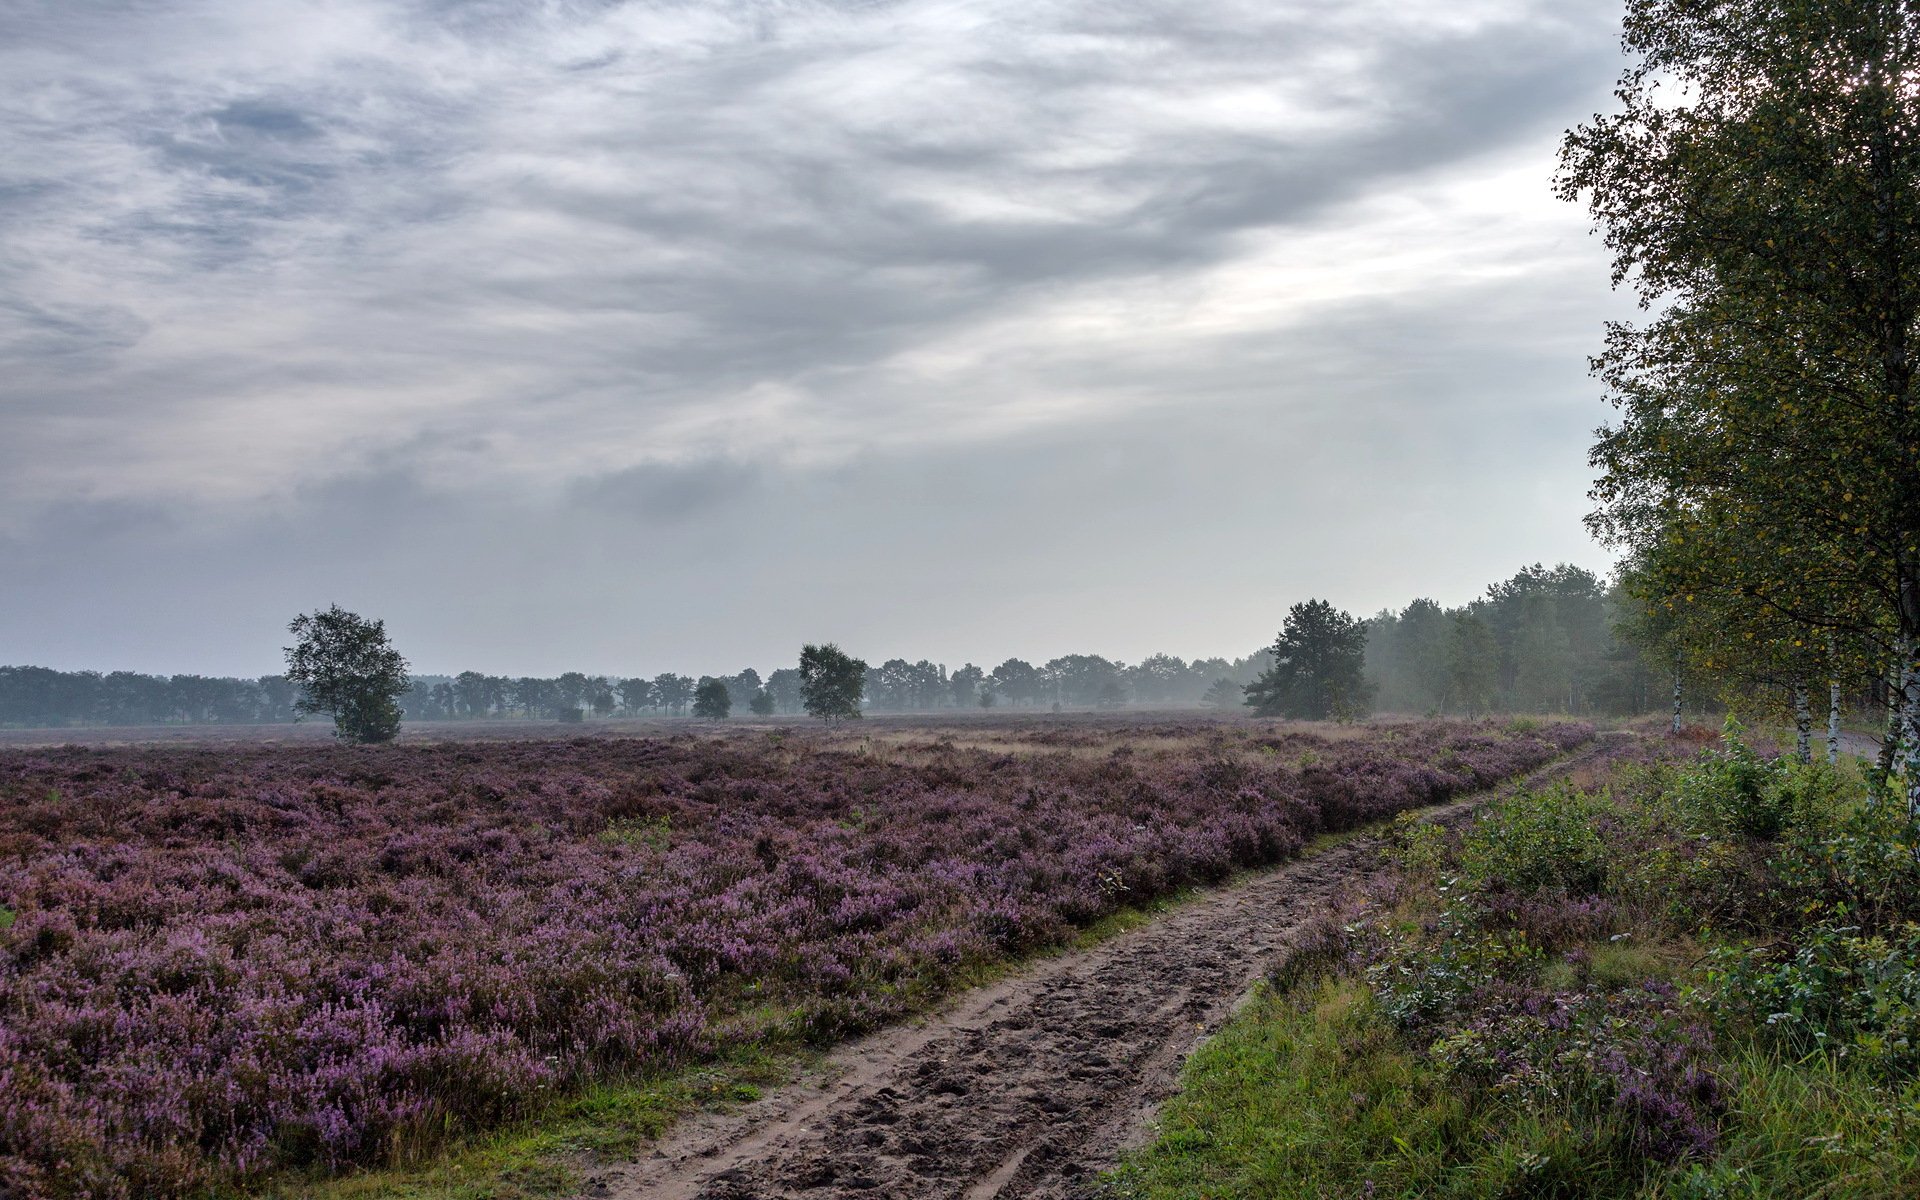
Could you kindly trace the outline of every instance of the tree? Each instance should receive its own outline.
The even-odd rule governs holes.
[[[302,713],[328,713],[334,718],[336,737],[361,744],[391,741],[398,733],[402,716],[397,700],[411,689],[406,660],[391,646],[382,621],[365,619],[336,605],[322,611],[297,616],[288,627],[296,643],[286,648],[287,678],[301,690],[297,708]]]
[[[775,702],[773,694],[764,688],[754,694],[749,703],[750,710],[757,716],[772,716],[775,711]]]
[[[1028,704],[1040,698],[1041,675],[1029,662],[1016,658],[1010,658],[995,668],[991,674],[999,693],[1014,704]]]
[[[727,689],[734,708],[750,708],[755,696],[761,691],[763,683],[756,669],[747,668],[733,676],[722,678]]]
[[[1246,689],[1246,704],[1259,715],[1315,720],[1350,720],[1367,714],[1372,689],[1364,677],[1367,626],[1321,599],[1293,605],[1272,649],[1274,664]]]
[[[725,681],[708,676],[701,678],[694,692],[693,717],[710,719],[727,719],[732,711],[732,699]]]
[[[580,672],[567,672],[562,674],[554,681],[555,689],[560,701],[560,709],[565,711],[582,712],[587,699],[590,683],[587,676]]]
[[[456,677],[451,684],[456,707],[468,717],[477,718],[487,716],[487,683],[485,675],[474,671],[465,671]]]
[[[529,719],[538,718],[552,708],[557,695],[553,681],[532,677],[523,677],[516,680],[511,688],[514,701]]]
[[[803,701],[800,672],[794,668],[782,668],[771,673],[766,680],[765,690],[772,700],[778,711],[788,713],[801,712]]]
[[[1240,706],[1245,702],[1246,688],[1225,677],[1214,679],[1200,700],[1204,706],[1225,709]]]
[[[1499,645],[1491,628],[1485,620],[1471,613],[1461,612],[1454,617],[1448,653],[1449,681],[1447,700],[1449,707],[1464,710],[1469,716],[1478,716],[1492,707],[1499,671]]]
[[[964,709],[973,705],[987,676],[982,669],[969,662],[951,673],[948,684],[954,706]]]
[[[677,716],[682,714],[686,705],[693,695],[694,681],[685,676],[664,672],[653,681],[653,693],[655,704]]]
[[[804,707],[809,714],[830,723],[838,719],[859,718],[867,668],[865,661],[850,657],[832,643],[822,645],[804,645],[800,656],[799,669]]]
[[[1830,632],[1866,643],[1881,659],[1898,651],[1901,692],[1920,699],[1920,373],[1920,63],[1920,9],[1906,0],[1854,0],[1832,4],[1629,0],[1624,44],[1637,60],[1619,84],[1622,111],[1570,132],[1562,152],[1561,195],[1586,200],[1615,257],[1615,283],[1630,280],[1654,318],[1640,326],[1615,326],[1597,367],[1623,417],[1597,444],[1596,533],[1631,550],[1661,582],[1662,601],[1692,595],[1722,630],[1768,638],[1781,651]],[[1906,707],[1908,809],[1920,813],[1920,709]],[[1728,624],[1749,616],[1762,623],[1747,630]]]
[[[643,709],[651,706],[653,702],[653,686],[647,679],[635,677],[621,680],[618,686],[622,707],[630,714],[636,713]]]

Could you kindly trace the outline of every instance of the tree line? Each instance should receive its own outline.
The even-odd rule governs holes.
[[[1488,588],[1482,597],[1454,609],[1420,598],[1362,621],[1338,613],[1361,630],[1361,675],[1331,707],[1344,712],[1629,714],[1648,711],[1664,702],[1666,670],[1637,643],[1639,604],[1625,586],[1566,563],[1550,568],[1535,564]],[[1277,644],[1241,657],[1193,659],[1157,653],[1132,664],[1092,654],[1067,654],[1037,664],[1012,657],[991,668],[895,658],[861,668],[860,708],[871,713],[963,711],[1000,707],[1027,709],[1209,706],[1236,710],[1275,665]],[[563,720],[625,716],[799,715],[805,711],[802,671],[798,666],[694,677],[670,672],[649,677],[569,672],[551,677],[512,677],[468,671],[455,675],[405,674],[392,699],[398,718],[412,721],[507,719]],[[0,667],[0,725],[22,726],[280,723],[296,719],[301,691],[286,675],[241,679]]]

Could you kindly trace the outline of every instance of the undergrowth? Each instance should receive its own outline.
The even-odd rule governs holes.
[[[1379,881],[1341,912],[1323,919],[1227,1029],[1193,1056],[1182,1093],[1163,1111],[1159,1135],[1105,1182],[1111,1195],[1146,1200],[1240,1197],[1638,1197],[1647,1200],[1920,1196],[1920,850],[1903,806],[1861,771],[1768,760],[1730,736],[1722,747],[1688,762],[1681,747],[1617,768],[1600,787],[1559,786],[1497,802],[1460,833],[1402,820]]]

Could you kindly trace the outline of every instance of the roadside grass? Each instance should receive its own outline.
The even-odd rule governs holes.
[[[1150,1143],[1132,1152],[1100,1185],[1109,1200],[1516,1198],[1675,1200],[1872,1200],[1920,1195],[1920,1080],[1911,1046],[1920,1027],[1920,965],[1910,960],[1920,869],[1898,842],[1897,820],[1865,790],[1860,771],[1764,763],[1736,743],[1695,766],[1661,765],[1490,805],[1477,825],[1448,837],[1398,830],[1396,865],[1362,905],[1329,920],[1329,944],[1269,977],[1221,1032],[1194,1053]],[[1604,846],[1600,875],[1590,876],[1592,846]],[[1754,814],[1782,813],[1777,829]]]
[[[1625,1195],[1620,1190],[1564,1191],[1573,1180],[1558,1177],[1579,1158],[1566,1152],[1570,1129],[1525,1113],[1477,1114],[1444,1074],[1403,1050],[1391,1026],[1378,1017],[1366,986],[1352,980],[1322,980],[1287,992],[1264,986],[1226,1028],[1197,1052],[1188,1064],[1183,1089],[1162,1111],[1157,1140],[1131,1158],[1106,1184],[1110,1196],[1142,1200],[1223,1200],[1240,1197],[1323,1200],[1339,1197],[1478,1198],[1512,1195]],[[1615,1188],[1621,1179],[1585,1180]]]
[[[1155,1141],[1135,1154],[1103,1186],[1111,1200],[1344,1200],[1477,1200],[1494,1197],[1629,1197],[1642,1200],[1871,1200],[1920,1195],[1920,1083],[1890,1088],[1824,1058],[1788,1060],[1756,1044],[1734,1049],[1725,1064],[1737,1084],[1719,1152],[1711,1163],[1666,1165],[1609,1146],[1608,1131],[1580,1127],[1519,1104],[1474,1105],[1445,1072],[1411,1051],[1375,1009],[1369,989],[1354,979],[1323,979],[1286,992],[1262,985],[1241,1013],[1189,1060],[1181,1092],[1162,1109]]]

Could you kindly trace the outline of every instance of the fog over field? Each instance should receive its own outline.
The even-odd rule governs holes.
[[[1619,64],[1615,7],[1551,0],[1269,0],[527,3],[386,0],[26,4],[0,11],[0,663],[248,674],[278,669],[287,618],[330,601],[380,616],[418,669],[540,673],[575,665],[786,662],[802,639],[836,639],[876,661],[891,656],[1239,654],[1270,639],[1289,603],[1316,594],[1363,614],[1420,590],[1457,605],[1524,560],[1607,562],[1584,534],[1587,433],[1604,415],[1582,365],[1619,300],[1581,210],[1554,202],[1547,186],[1559,133],[1605,105]]]

